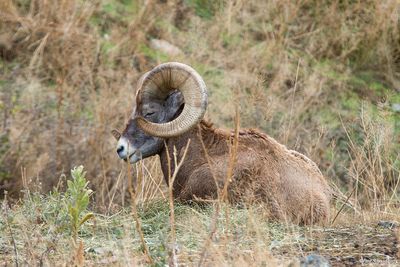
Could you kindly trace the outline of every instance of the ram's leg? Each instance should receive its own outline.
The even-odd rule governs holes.
[[[179,200],[184,201],[208,200],[217,198],[217,188],[214,180],[208,168],[199,168],[191,174],[187,181],[187,182],[180,193],[178,197]]]
[[[328,223],[330,210],[329,207],[329,203],[325,196],[321,195],[317,193],[318,194],[311,194],[311,196],[308,200],[309,205],[305,206],[303,212],[299,212],[294,218],[298,218],[293,220],[294,222],[302,225],[305,224],[305,225],[320,224],[324,225],[324,224]]]
[[[320,196],[318,194],[315,198],[315,201],[313,201],[313,205],[311,206],[311,210],[310,219],[307,223],[312,224],[316,223],[320,224],[324,224],[328,223],[330,210],[329,206],[329,202],[324,196]]]

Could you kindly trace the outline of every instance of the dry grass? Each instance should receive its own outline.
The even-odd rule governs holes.
[[[0,253],[8,263],[15,259],[12,245],[14,239],[21,263],[42,262],[47,265],[69,263],[71,255],[67,233],[63,233],[55,226],[58,216],[49,212],[48,219],[37,216],[53,202],[35,192],[47,193],[57,184],[62,191],[68,171],[74,166],[84,165],[95,193],[92,209],[98,212],[96,221],[82,231],[85,248],[86,263],[90,265],[132,265],[145,263],[145,256],[140,249],[132,218],[125,209],[131,201],[128,192],[128,168],[117,159],[111,128],[122,128],[132,109],[135,82],[142,73],[161,62],[175,60],[190,64],[204,77],[210,92],[210,105],[206,117],[222,127],[235,128],[234,111],[236,106],[240,106],[241,127],[260,128],[281,142],[307,155],[316,161],[335,189],[334,215],[343,206],[332,228],[322,229],[317,227],[308,229],[270,223],[258,207],[237,208],[221,206],[224,214],[215,211],[216,203],[207,208],[174,206],[178,263],[197,264],[207,241],[207,261],[212,265],[241,265],[250,261],[279,265],[319,248],[319,253],[338,263],[347,257],[370,264],[395,259],[396,242],[389,246],[386,259],[379,240],[369,236],[381,230],[384,238],[396,240],[394,231],[374,228],[378,220],[400,221],[400,157],[400,115],[394,106],[400,103],[400,60],[399,5],[397,0],[339,1],[206,1],[198,0],[156,1],[95,0],[89,1],[3,0],[0,4],[0,196],[8,191],[8,203],[14,203],[13,207],[2,209],[8,215],[0,223]],[[170,237],[168,195],[157,158],[150,158],[136,166],[135,194],[138,213],[151,256],[159,263],[168,256]],[[152,39],[165,40],[179,48],[179,54],[152,47]],[[371,249],[354,251],[347,248],[360,235],[359,243]],[[208,233],[215,217],[215,234]],[[21,188],[31,193],[20,194]]]

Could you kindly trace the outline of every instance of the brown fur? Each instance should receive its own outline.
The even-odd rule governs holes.
[[[237,162],[234,168],[232,182],[229,187],[229,198],[231,202],[246,201],[260,201],[264,202],[272,218],[291,221],[299,224],[322,223],[328,222],[329,214],[330,189],[325,179],[314,162],[298,152],[288,149],[266,134],[251,129],[240,131],[237,158]],[[167,150],[173,160],[173,146],[177,149],[180,158],[183,154],[188,138],[191,142],[185,160],[176,178],[173,188],[175,198],[184,201],[190,201],[198,198],[202,199],[217,198],[217,193],[213,174],[221,189],[225,180],[229,158],[229,142],[232,142],[232,134],[219,129],[214,129],[210,123],[202,121],[190,131],[178,137],[170,138],[166,140],[168,151],[165,147],[160,154],[161,165],[165,178],[168,184],[168,167]],[[204,143],[211,162],[209,167],[201,142],[200,135]],[[171,174],[175,170],[172,165]]]

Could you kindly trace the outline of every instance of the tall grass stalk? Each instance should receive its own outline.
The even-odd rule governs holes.
[[[136,201],[136,193],[135,189],[133,185],[133,176],[131,172],[131,166],[129,160],[127,162],[128,188],[131,198],[131,209],[133,217],[135,221],[136,229],[139,235],[143,250],[149,264],[153,264],[154,262],[150,254],[149,249],[145,240],[144,235],[142,228],[142,224],[137,210]],[[141,173],[138,175],[142,175]]]
[[[227,171],[222,189],[220,189],[218,184],[216,178],[215,174],[212,174],[216,183],[216,187],[218,192],[217,197],[218,197],[210,226],[209,234],[205,242],[204,241],[204,246],[200,255],[200,259],[198,263],[199,267],[203,265],[206,257],[207,257],[207,252],[215,234],[217,230],[218,224],[218,220],[220,213],[220,211],[223,204],[225,207],[225,218],[226,228],[229,229],[229,208],[228,189],[229,185],[232,181],[233,170],[237,161],[237,151],[239,143],[239,136],[240,120],[238,108],[235,108],[235,127],[234,131],[233,140],[229,139],[229,158]],[[210,160],[204,144],[202,143],[203,148],[209,165],[210,164]],[[210,171],[213,172],[211,165],[210,166]],[[227,236],[225,240],[228,240]]]
[[[178,173],[186,157],[187,152],[189,148],[191,140],[189,139],[184,149],[182,157],[178,161],[178,157],[176,147],[173,148],[173,153],[174,171],[171,176],[171,160],[168,152],[167,154],[168,170],[169,177],[168,175],[168,191],[169,197],[170,219],[171,239],[170,248],[170,253],[169,266],[178,266],[177,257],[177,247],[178,245],[176,239],[175,215],[174,204],[174,200],[173,189],[175,180]],[[165,142],[166,150],[169,151],[167,146]]]

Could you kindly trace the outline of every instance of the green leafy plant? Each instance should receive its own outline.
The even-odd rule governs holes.
[[[72,180],[67,180],[66,202],[70,219],[70,225],[72,232],[74,240],[76,241],[79,229],[83,224],[94,216],[94,214],[86,211],[89,203],[89,199],[93,192],[93,191],[87,188],[89,183],[85,177],[86,172],[83,171],[83,166],[79,166],[71,170]]]

